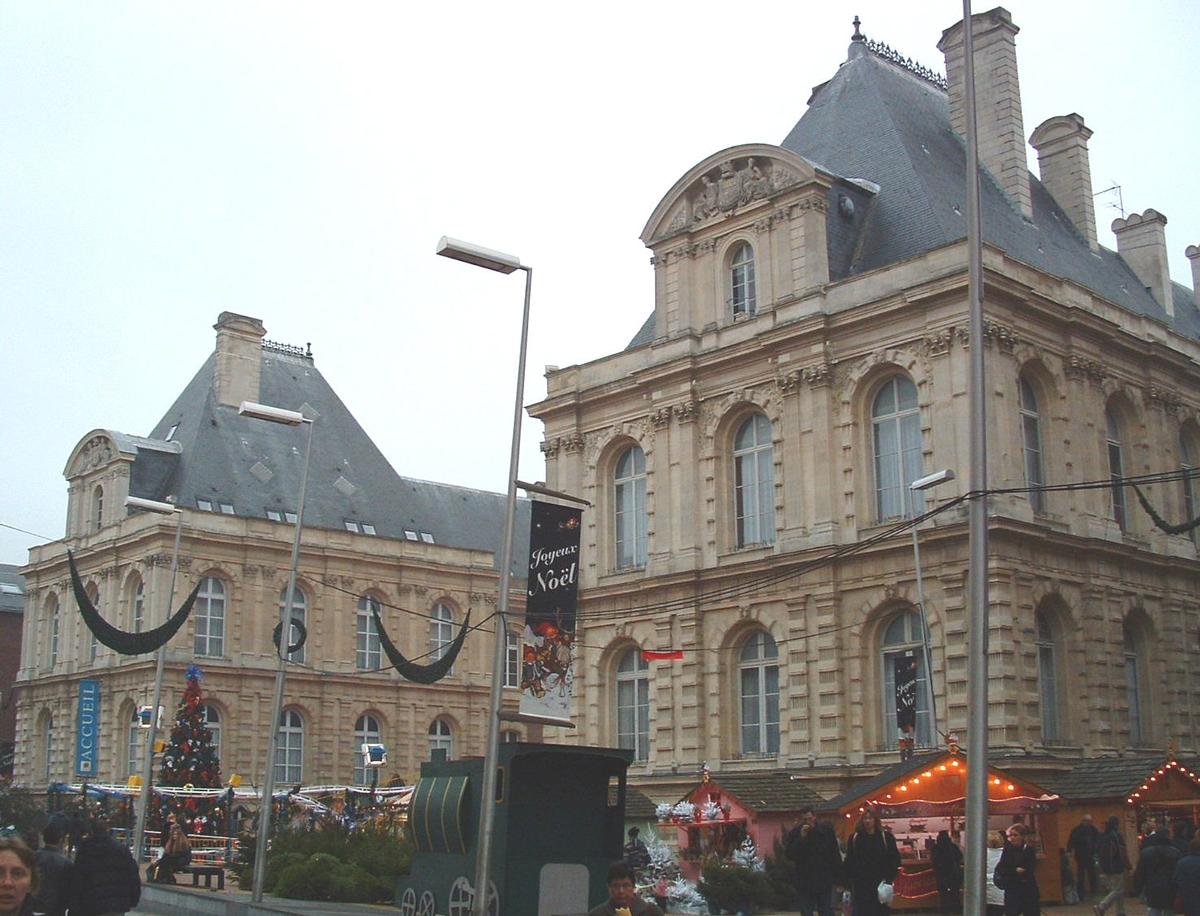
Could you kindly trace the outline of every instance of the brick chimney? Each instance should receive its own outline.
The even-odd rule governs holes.
[[[1189,245],[1185,250],[1185,255],[1189,260],[1191,265],[1193,289],[1193,300],[1199,310],[1200,308],[1200,247],[1193,245]]]
[[[1037,152],[1041,181],[1094,251],[1099,249],[1095,219],[1088,149],[1087,143],[1092,133],[1080,115],[1073,113],[1068,115],[1051,117],[1036,128],[1028,140]]]
[[[214,393],[219,404],[236,407],[243,401],[260,401],[260,389],[262,340],[267,330],[259,319],[222,311],[214,328],[217,332],[216,362],[213,380]]]
[[[981,163],[991,172],[1011,201],[1027,219],[1032,217],[1032,211],[1015,44],[1015,36],[1019,32],[1006,8],[998,8],[972,16],[975,68],[974,76],[977,111],[978,150]],[[964,76],[965,68],[962,21],[944,31],[938,46],[945,56],[950,117],[952,128],[963,137],[966,133]]]
[[[1174,313],[1165,230],[1167,218],[1156,210],[1148,209],[1144,212],[1113,221],[1111,228],[1116,237],[1118,252],[1158,303],[1163,306],[1169,316],[1173,317]]]

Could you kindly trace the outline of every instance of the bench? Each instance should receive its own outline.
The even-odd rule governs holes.
[[[194,863],[179,870],[180,874],[191,874],[193,887],[199,887],[199,881],[203,877],[206,889],[212,889],[212,878],[217,878],[217,890],[225,890],[225,871],[223,865],[207,865]]]

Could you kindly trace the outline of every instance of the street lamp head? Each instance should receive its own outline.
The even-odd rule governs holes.
[[[955,472],[951,469],[943,469],[913,481],[910,485],[910,489],[914,491],[929,489],[942,483],[955,479]]]
[[[183,511],[180,507],[168,502],[154,500],[133,496],[127,496],[125,502],[126,507],[139,509],[145,511],[163,514],[172,514]]]
[[[291,426],[299,426],[306,422],[310,422],[301,412],[284,409],[248,401],[243,401],[238,408],[239,415]]]
[[[523,267],[518,257],[459,240],[443,236],[438,243],[436,254],[505,274],[509,274]]]

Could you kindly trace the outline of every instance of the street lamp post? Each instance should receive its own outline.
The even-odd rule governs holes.
[[[929,701],[931,742],[936,748],[938,734],[935,689],[934,691],[931,650],[931,635],[927,619],[917,527],[915,521],[911,528],[917,591],[917,598],[922,634],[922,647]],[[911,482],[908,495],[910,516],[915,517],[915,497],[917,492],[925,490],[954,479],[955,475],[952,469],[944,469]]]
[[[291,625],[290,618],[294,601],[300,543],[312,442],[313,421],[297,411],[293,411],[247,401],[240,404],[239,415],[290,426],[307,426],[307,438],[298,498],[286,599],[281,606],[277,668],[262,796],[254,867],[252,901],[257,903],[262,901],[267,842],[271,821],[275,763],[278,742],[279,724],[282,709]]]
[[[437,247],[436,254],[508,275],[517,270],[525,271],[525,291],[519,350],[504,529],[501,548],[500,576],[495,631],[495,640],[483,781],[472,916],[486,916],[495,805],[503,672],[505,662],[507,619],[510,586],[524,384],[531,294],[532,268],[522,264],[517,257],[443,236]]]
[[[164,675],[166,648],[165,643],[156,651],[156,665],[152,699],[150,723],[146,738],[142,764],[142,785],[140,790],[134,837],[133,853],[136,861],[141,862],[152,782],[154,745],[157,739],[159,713]],[[124,503],[128,507],[160,514],[176,515],[176,527],[170,574],[170,584],[164,606],[163,622],[170,618],[175,591],[182,527],[182,509],[171,503],[129,496]]]

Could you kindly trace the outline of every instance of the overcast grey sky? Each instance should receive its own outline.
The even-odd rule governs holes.
[[[867,34],[944,73],[937,39],[962,13],[953,0],[772,3],[743,7],[708,2],[512,3],[73,3],[9,0],[0,9],[0,288],[5,328],[0,348],[1,522],[54,538],[64,530],[66,495],[62,469],[77,440],[96,427],[146,434],[214,347],[213,322],[223,309],[260,317],[274,341],[312,345],[317,365],[401,474],[497,490],[505,486],[522,281],[433,257],[443,233],[516,254],[535,267],[527,403],[544,395],[543,366],[585,362],[622,348],[652,310],[652,272],[638,234],[660,198],[688,168],[715,151],[744,142],[779,142],[803,113],[809,93],[844,60],[856,12]],[[1200,32],[1200,4],[1164,1],[1075,3],[1014,0],[1026,137],[1046,117],[1078,111],[1095,132],[1089,148],[1096,191],[1119,182],[1128,212],[1154,207],[1167,215],[1173,279],[1192,285],[1184,247],[1200,243],[1194,44]],[[521,475],[541,479],[540,425],[526,420]],[[0,562],[22,563],[36,538],[0,527]],[[1103,245],[1113,244],[1111,195],[1096,200]]]

